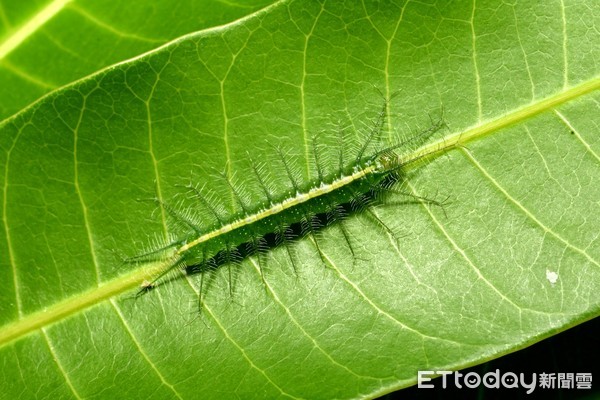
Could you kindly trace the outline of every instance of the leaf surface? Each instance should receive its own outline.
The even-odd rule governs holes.
[[[128,59],[155,48],[184,34],[224,24],[231,23],[270,4],[268,0],[248,0],[238,3],[187,0],[174,2],[164,1],[111,1],[53,0],[49,1],[3,1],[0,5],[0,118],[4,119],[17,112],[44,94],[117,62]]]
[[[511,352],[598,315],[600,282],[599,205],[600,176],[598,32],[599,5],[586,1],[516,6],[491,2],[451,3],[289,2],[277,4],[232,26],[190,34],[136,59],[110,67],[50,94],[0,125],[0,179],[3,228],[0,232],[0,334],[3,396],[67,398],[224,398],[340,398],[371,397],[416,383],[417,370],[459,369]],[[359,212],[293,244],[296,266],[283,245],[266,253],[263,284],[258,256],[216,271],[206,294],[202,316],[197,314],[198,276],[180,277],[135,300],[135,288],[147,277],[149,265],[122,265],[118,255],[138,255],[154,240],[174,232],[166,211],[140,199],[157,198],[174,205],[181,197],[181,185],[190,181],[211,188],[225,210],[236,211],[235,195],[215,171],[226,171],[254,205],[262,200],[249,157],[263,162],[276,193],[291,189],[273,145],[284,148],[300,180],[316,176],[311,140],[317,133],[324,146],[324,163],[334,169],[340,145],[350,152],[365,136],[381,108],[382,95],[392,99],[386,123],[387,138],[393,142],[429,126],[443,104],[448,127],[428,147],[461,145],[410,169],[403,189],[415,195],[448,200],[444,209],[397,196],[368,212]],[[342,232],[347,231],[353,255]],[[348,135],[340,142],[341,127]]]

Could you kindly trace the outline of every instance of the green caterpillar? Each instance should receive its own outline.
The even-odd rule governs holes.
[[[342,219],[352,211],[367,210],[384,192],[396,192],[392,186],[398,181],[404,167],[430,154],[410,153],[417,147],[421,145],[444,126],[443,118],[433,121],[430,127],[406,139],[388,146],[380,146],[381,136],[388,106],[387,99],[383,104],[369,133],[355,155],[349,160],[344,159],[343,146],[340,146],[337,169],[327,173],[320,158],[317,137],[313,141],[314,166],[317,176],[306,182],[300,182],[293,172],[291,164],[281,149],[277,149],[282,170],[288,177],[291,189],[283,193],[276,192],[267,182],[258,164],[252,162],[252,169],[264,199],[251,207],[244,199],[239,188],[225,176],[223,177],[241,211],[232,215],[221,210],[205,189],[189,184],[186,189],[191,201],[203,209],[204,214],[195,209],[180,211],[166,203],[159,202],[166,212],[183,228],[184,232],[171,241],[143,254],[130,258],[128,262],[140,263],[160,261],[162,266],[158,273],[143,282],[138,296],[156,287],[163,278],[173,271],[185,269],[188,274],[197,273],[204,274],[222,265],[227,265],[231,283],[231,265],[250,255],[258,254],[261,266],[260,255],[268,252],[270,248],[283,244],[287,246],[295,238],[308,234],[314,234],[320,227]],[[437,201],[410,195],[418,200],[441,205]],[[346,243],[353,253],[352,246],[346,231],[342,229]],[[383,222],[374,216],[376,222],[387,228]],[[296,269],[294,259],[288,248],[292,264]],[[202,279],[199,289],[202,297]],[[319,255],[323,256],[315,241]]]

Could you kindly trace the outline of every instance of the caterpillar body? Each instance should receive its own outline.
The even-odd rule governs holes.
[[[259,203],[250,204],[241,191],[226,174],[222,174],[224,183],[231,192],[239,211],[232,214],[225,212],[207,189],[190,183],[185,188],[188,199],[195,207],[183,210],[162,201],[157,201],[164,211],[174,219],[183,233],[149,251],[128,259],[129,263],[161,262],[163,266],[159,272],[142,283],[138,295],[144,294],[158,286],[173,271],[184,271],[188,274],[201,274],[200,293],[202,297],[202,280],[205,274],[225,264],[229,270],[230,286],[231,291],[231,266],[238,263],[245,257],[257,255],[262,274],[261,256],[268,253],[271,248],[281,245],[289,246],[291,242],[305,235],[315,235],[322,227],[343,219],[352,212],[367,210],[387,193],[391,192],[409,196],[414,199],[440,205],[438,201],[395,190],[394,186],[402,177],[402,171],[404,167],[429,155],[411,152],[426,141],[444,126],[443,117],[436,120],[426,129],[404,140],[385,146],[381,146],[381,135],[388,108],[387,99],[380,110],[364,142],[357,147],[356,154],[347,160],[341,145],[334,170],[327,172],[321,159],[317,137],[312,140],[315,176],[307,182],[300,182],[287,155],[279,148],[275,149],[279,155],[280,170],[289,182],[289,190],[279,193],[273,190],[260,164],[251,162],[253,175],[263,197]],[[342,227],[344,239],[350,251],[354,254],[349,236]],[[390,230],[381,220],[371,213],[374,221],[385,229]],[[288,249],[292,266],[296,269],[293,253]],[[316,240],[318,254],[323,257]]]

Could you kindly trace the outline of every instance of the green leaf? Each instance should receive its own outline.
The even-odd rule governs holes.
[[[517,5],[481,3],[348,2],[281,2],[227,27],[190,34],[145,55],[105,69],[54,92],[5,121],[0,127],[0,179],[3,228],[0,232],[0,337],[1,383],[6,397],[197,398],[341,398],[372,397],[417,383],[417,371],[458,369],[510,353],[599,314],[600,266],[600,188],[598,25],[600,5],[591,1]],[[383,101],[378,89],[392,99],[387,124],[389,140],[397,140],[427,126],[443,105],[448,128],[422,151],[457,144],[456,148],[412,167],[403,188],[417,195],[449,200],[444,208],[397,198],[371,210],[397,235],[397,241],[365,210],[296,242],[291,248],[298,260],[296,274],[284,245],[266,253],[263,284],[257,256],[214,272],[201,316],[197,314],[198,276],[180,277],[135,300],[135,289],[156,265],[122,265],[118,254],[137,255],[154,239],[171,233],[166,212],[140,200],[156,197],[175,204],[188,180],[215,190],[224,208],[234,212],[235,197],[214,171],[226,170],[256,205],[261,200],[247,154],[265,162],[278,192],[291,189],[272,144],[294,152],[290,162],[304,179],[315,175],[311,140],[316,134],[328,145],[323,157],[336,160],[341,126],[358,142],[372,124]],[[348,232],[355,258],[343,236],[342,227]]]
[[[174,2],[162,1],[121,1],[101,0],[90,2],[71,0],[55,0],[49,2],[31,1],[0,4],[0,118],[5,118],[17,112],[44,94],[117,62],[131,58],[187,33],[224,24],[231,23],[271,3],[267,0],[245,0],[244,4],[187,0]]]

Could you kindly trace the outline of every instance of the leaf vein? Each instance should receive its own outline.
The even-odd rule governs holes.
[[[248,355],[244,348],[237,343],[229,334],[228,332],[215,315],[207,304],[203,304],[203,308],[211,317],[217,326],[221,331],[226,339],[233,344],[236,349],[240,352],[243,358],[247,361],[251,368],[255,370],[261,374],[270,384],[280,392],[280,394],[286,397],[294,399],[301,399],[287,393],[269,377],[267,373],[262,369],[257,366]]]
[[[182,400],[182,398],[172,385],[165,378],[143,349],[140,343],[135,336],[133,332],[126,321],[121,311],[115,302],[114,299],[110,299],[110,303],[114,309],[128,334],[141,355],[156,374],[163,384],[169,388],[174,394],[178,398]]]
[[[567,247],[583,256],[593,264],[600,268],[600,264],[582,249],[572,244],[557,233],[545,225],[532,213],[528,210],[516,199],[507,192],[472,155],[466,148],[462,148],[463,151],[474,165],[507,199],[521,210],[529,219],[533,221],[545,232],[549,234],[561,242]]]
[[[312,337],[301,325],[292,314],[289,308],[285,306],[270,284],[269,284],[265,278],[264,283],[266,287],[271,294],[276,303],[283,309],[288,318],[301,332],[304,336],[312,342],[314,347],[319,351],[332,363],[338,366],[358,378],[366,378],[380,381],[380,379],[375,377],[362,375],[355,372],[345,365],[337,361],[319,345],[315,338]],[[256,272],[261,275],[259,267],[251,258],[250,260]]]
[[[69,387],[71,391],[77,399],[82,399],[82,398],[77,391],[74,386],[66,371],[62,365],[57,354],[56,353],[52,345],[45,328],[40,330],[43,337],[46,343],[54,361],[57,367],[58,367],[62,374],[68,387]]]

